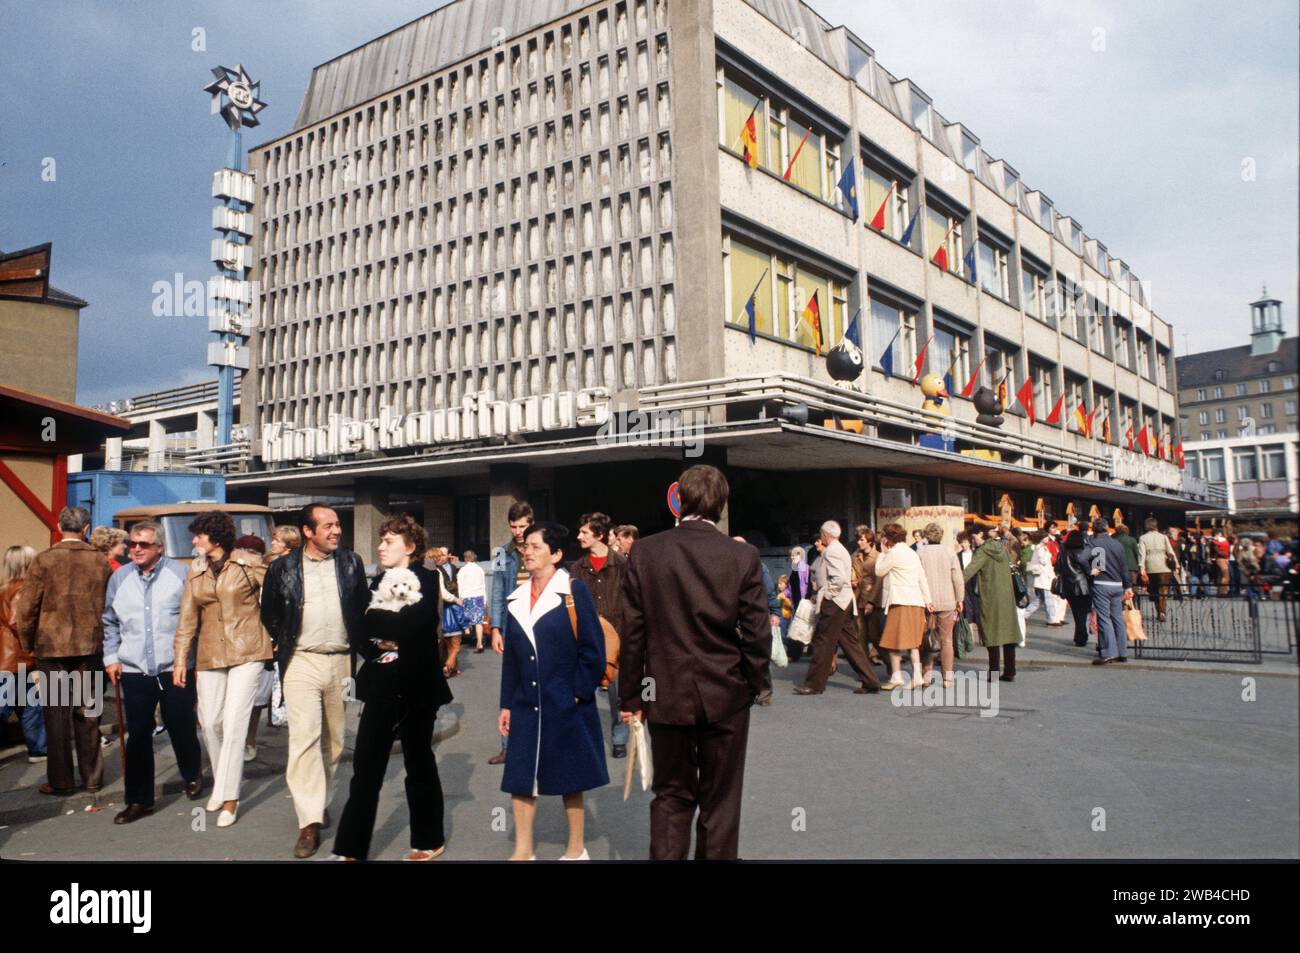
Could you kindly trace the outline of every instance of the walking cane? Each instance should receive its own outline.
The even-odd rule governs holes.
[[[125,784],[126,768],[125,743],[126,736],[121,689],[121,674],[114,684],[114,691],[116,706],[117,721],[119,733],[119,746],[122,765],[122,776]]]

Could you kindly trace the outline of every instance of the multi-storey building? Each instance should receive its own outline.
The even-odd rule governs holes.
[[[459,0],[314,69],[292,132],[251,149],[262,313],[241,398],[261,464],[231,480],[232,491],[348,494],[357,498],[358,544],[387,504],[419,505],[438,536],[478,546],[501,537],[505,506],[524,493],[561,517],[595,506],[652,528],[671,519],[661,501],[689,439],[734,480],[730,525],[778,545],[804,536],[825,516],[870,522],[878,506],[948,504],[989,513],[1006,497],[1017,512],[1182,511],[1194,487],[1173,464],[1129,452],[1126,436],[1143,429],[1169,442],[1177,415],[1170,325],[1158,317],[1138,276],[960,123],[947,121],[916,83],[890,75],[867,44],[796,0],[561,0],[524,4]],[[610,433],[621,407],[691,426],[652,446]],[[854,382],[832,382],[823,353],[855,326],[867,368]],[[969,394],[980,384],[1004,392],[1010,405],[1000,427],[979,425]],[[947,376],[954,392],[940,417],[922,414],[917,371]],[[1016,399],[1027,382],[1035,414]]]
[[[1293,516],[1297,510],[1297,480],[1300,473],[1300,445],[1297,380],[1300,370],[1300,337],[1285,338],[1282,303],[1265,293],[1252,304],[1250,344],[1178,357],[1176,361],[1180,393],[1180,427],[1189,469],[1207,482],[1224,487],[1225,499],[1221,510],[1237,517],[1268,517]]]

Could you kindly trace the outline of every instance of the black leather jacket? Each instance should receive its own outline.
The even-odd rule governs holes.
[[[358,637],[352,640],[352,648],[365,662],[356,677],[357,699],[368,704],[398,701],[412,707],[440,707],[454,700],[442,671],[438,648],[442,602],[440,596],[437,570],[428,570],[417,564],[410,567],[419,581],[422,598],[418,603],[404,607],[399,611],[373,610],[365,613]],[[398,645],[398,660],[381,665],[374,660],[383,652],[372,640],[386,640]],[[382,574],[375,580],[375,589],[383,578]]]
[[[304,590],[302,568],[303,550],[299,548],[273,562],[268,569],[263,583],[260,614],[262,623],[271,635],[282,678],[294,651],[301,631]],[[369,603],[370,595],[363,564],[355,552],[341,547],[334,554],[342,614],[349,643],[355,645],[362,632],[362,618]]]

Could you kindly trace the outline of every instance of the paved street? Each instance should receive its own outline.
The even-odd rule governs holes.
[[[790,694],[807,663],[776,671],[775,702],[753,712],[741,849],[746,858],[1300,858],[1300,780],[1297,769],[1297,684],[1295,662],[1275,659],[1262,666],[1135,663],[1094,670],[1061,630],[1035,628],[1016,683],[1000,686],[998,717],[982,718],[968,710],[896,707],[888,696],[856,697],[845,663],[824,696],[800,698]],[[263,730],[258,760],[248,766],[238,825],[193,831],[193,803],[183,800],[165,734],[154,739],[164,788],[156,816],[124,828],[112,824],[121,805],[120,756],[116,745],[106,750],[107,775],[99,812],[88,812],[89,794],[58,801],[35,793],[45,767],[27,765],[19,750],[0,763],[0,857],[19,859],[185,859],[290,860],[297,829],[283,777],[288,729]],[[485,762],[497,750],[494,729],[499,659],[487,653],[462,656],[464,675],[451,683],[457,698],[440,721],[437,756],[447,802],[448,860],[495,860],[509,856],[509,797],[499,792],[500,769]],[[646,857],[649,795],[637,792],[624,804],[619,782],[589,796],[588,843],[593,859]],[[376,859],[399,859],[408,846],[399,754],[391,761],[375,838]],[[564,820],[558,797],[539,805],[538,857],[551,859],[563,852]],[[1242,701],[1243,678],[1253,677],[1256,701]],[[347,791],[335,793],[332,814],[340,816]],[[1096,809],[1104,810],[1105,831],[1093,831]],[[350,751],[341,769],[344,782],[351,776]]]

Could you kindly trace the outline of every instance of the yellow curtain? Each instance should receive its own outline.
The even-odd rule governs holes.
[[[758,147],[760,151],[760,163],[764,162],[763,151],[766,137],[764,108],[756,95],[727,77],[724,81],[724,91],[725,113],[722,145],[735,152],[744,154],[740,136],[742,128],[753,109],[756,128]]]
[[[820,135],[815,131],[809,132],[809,128],[791,117],[787,134],[789,156],[794,157],[797,149],[798,154],[790,171],[790,182],[818,196],[822,196],[822,191],[820,167],[822,162],[821,141]],[[807,141],[803,141],[805,133],[808,133]],[[800,150],[801,140],[804,146]]]
[[[758,292],[754,295],[756,331],[768,334],[774,334],[771,291],[773,278],[770,268],[770,255],[738,241],[733,236],[731,240],[730,275],[732,299],[731,313],[726,320],[748,329],[748,318],[745,307],[749,295],[758,284]]]
[[[868,225],[881,207],[890,191],[892,182],[870,169],[864,169],[865,199],[862,214]],[[884,214],[884,232],[892,236],[896,234],[893,225],[893,207],[895,203],[891,200],[890,207],[886,207]]]

